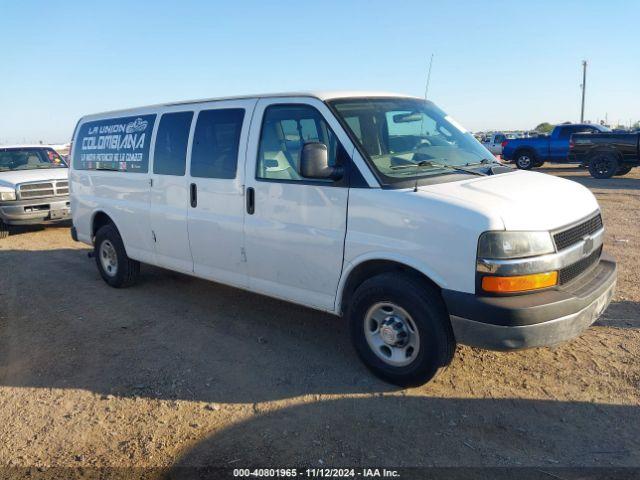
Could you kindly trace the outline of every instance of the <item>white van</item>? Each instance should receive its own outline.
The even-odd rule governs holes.
[[[494,163],[494,157],[467,131],[431,102],[400,95],[360,93],[295,93],[173,103],[86,116],[77,125],[72,144],[71,199],[74,239],[94,246],[96,264],[103,279],[114,288],[134,284],[142,262],[226,284],[347,317],[354,346],[365,364],[383,379],[403,386],[425,383],[450,362],[457,343],[498,350],[551,345],[573,337],[593,323],[609,304],[616,281],[616,264],[602,253],[603,227],[598,204],[589,190],[575,182],[539,173],[519,171]]]

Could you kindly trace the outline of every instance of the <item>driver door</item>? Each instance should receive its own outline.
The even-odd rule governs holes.
[[[300,153],[305,142],[318,141],[327,145],[331,165],[350,163],[350,159],[342,145],[349,141],[339,125],[322,102],[310,98],[292,99],[269,98],[260,100],[256,106],[248,150],[245,177],[247,200],[244,225],[246,254],[250,288],[258,292],[325,310],[332,310],[342,269],[344,244],[346,232],[348,190],[347,173],[339,180],[310,180],[300,176]]]

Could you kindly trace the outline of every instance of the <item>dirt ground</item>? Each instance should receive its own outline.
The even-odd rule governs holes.
[[[460,346],[452,365],[430,385],[401,391],[374,378],[360,363],[350,345],[346,325],[341,319],[242,291],[143,265],[140,284],[130,289],[113,290],[102,281],[85,245],[71,241],[68,226],[21,229],[0,242],[0,466],[105,466],[170,467],[178,465],[255,466],[547,466],[640,466],[640,168],[625,177],[596,181],[574,166],[563,165],[543,170],[580,182],[593,190],[600,202],[607,231],[605,249],[619,261],[619,280],[614,300],[604,317],[578,338],[558,347],[499,354]]]

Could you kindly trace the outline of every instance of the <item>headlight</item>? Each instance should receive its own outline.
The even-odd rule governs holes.
[[[493,259],[503,259],[520,258],[553,253],[555,250],[554,245],[549,232],[517,232],[501,231],[499,232],[485,232],[480,237],[478,247],[478,258]]]
[[[0,192],[0,201],[11,201],[16,200],[16,195],[15,191],[7,191],[5,192]]]

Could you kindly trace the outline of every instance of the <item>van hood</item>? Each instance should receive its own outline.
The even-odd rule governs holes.
[[[446,183],[419,187],[421,191],[457,200],[476,208],[493,216],[500,216],[506,230],[553,230],[584,218],[599,209],[595,196],[585,187],[576,182],[546,174],[519,170],[511,173],[475,178],[459,182]]]
[[[5,171],[0,171],[0,186],[3,187],[14,188],[18,184],[26,182],[32,182],[52,180],[62,180],[68,178],[69,170],[68,168],[58,168],[25,170]]]

